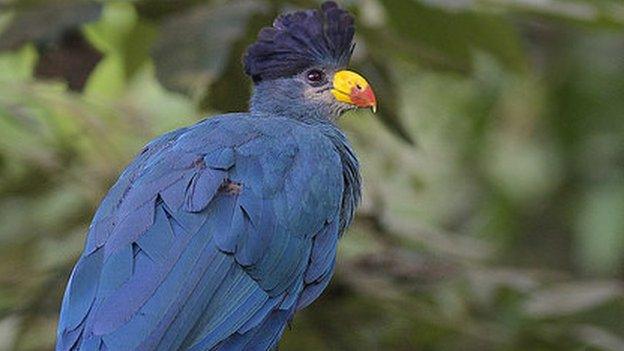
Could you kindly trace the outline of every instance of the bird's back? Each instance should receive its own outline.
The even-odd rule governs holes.
[[[217,117],[164,135],[149,143],[123,173],[102,202],[91,224],[84,251],[72,273],[63,301],[58,330],[57,350],[214,350],[267,350],[275,346],[293,312],[310,304],[326,286],[333,271],[337,241],[352,210],[344,206],[354,206],[353,190],[345,187],[344,153],[323,129],[338,133],[333,126],[318,127],[283,118],[253,117],[247,114],[234,114]]]

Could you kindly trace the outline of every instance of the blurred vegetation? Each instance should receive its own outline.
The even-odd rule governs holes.
[[[284,350],[624,350],[624,55],[624,6],[621,1],[507,0],[343,0],[357,16],[358,36],[353,66],[372,81],[382,105],[376,118],[364,111],[346,116],[341,121],[361,157],[366,194],[355,223],[341,243],[337,274],[326,295],[297,317],[281,344]],[[144,144],[155,135],[217,113],[245,109],[251,85],[242,73],[240,57],[258,30],[284,9],[315,6],[315,1],[263,1],[143,0],[119,2],[0,0],[0,350],[51,350],[62,291],[74,261],[82,248],[86,229],[97,204],[122,168]]]

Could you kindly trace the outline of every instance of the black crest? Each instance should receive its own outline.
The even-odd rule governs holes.
[[[345,67],[349,62],[354,46],[352,42],[354,34],[354,19],[347,11],[342,9],[334,1],[325,1],[318,10],[300,11],[279,16],[274,22],[272,27],[266,27],[261,30],[255,43],[249,46],[244,57],[245,71],[256,83],[260,81],[292,76],[314,66]]]

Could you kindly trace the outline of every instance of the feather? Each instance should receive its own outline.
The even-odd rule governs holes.
[[[142,235],[139,238],[136,242],[141,249],[155,262],[164,262],[174,241],[174,236],[169,219],[165,211],[163,206],[159,206],[155,211],[155,218],[154,223],[151,228]]]
[[[343,190],[341,160],[331,139],[324,137],[320,130],[293,120],[269,117],[261,119],[238,114],[202,122],[150,144],[124,172],[118,186],[108,195],[90,228],[84,253],[71,276],[64,299],[58,333],[57,350],[69,350],[77,346],[82,350],[126,349],[147,350],[196,349],[249,350],[267,350],[276,344],[296,309],[304,307],[317,297],[329,281],[334,263],[336,242],[340,235],[340,215]],[[241,184],[240,191],[231,193],[220,190],[225,178]],[[206,134],[217,138],[212,141],[205,139]]]
[[[191,178],[186,188],[185,209],[188,212],[200,212],[206,208],[227,177],[227,173],[223,171],[207,168],[206,170],[201,160],[203,166]]]
[[[85,317],[92,306],[94,300],[97,292],[97,287],[98,281],[92,277],[99,277],[102,264],[103,250],[97,250],[89,255],[81,257],[74,270],[68,283],[67,300],[66,320],[64,320],[66,330],[72,330],[78,327]]]
[[[263,322],[272,311],[276,309],[276,308],[283,299],[283,296],[275,296],[268,299],[261,309],[257,310],[255,314],[251,317],[238,329],[237,333],[244,334],[257,327]]]
[[[317,10],[300,11],[280,16],[274,22],[272,27],[262,29],[255,43],[249,46],[244,57],[245,72],[257,83],[262,81],[293,76],[308,68],[318,65],[328,65],[334,68],[345,68],[353,52],[354,21],[352,16],[332,1],[327,1]]]
[[[233,166],[235,161],[235,157],[234,150],[229,147],[225,147],[227,148],[218,149],[209,153],[204,157],[204,161],[207,166],[213,169],[218,170],[227,171]]]
[[[335,264],[335,261],[333,261],[329,271],[325,272],[325,274],[316,281],[310,284],[306,285],[301,294],[297,303],[296,309],[300,310],[308,306],[320,296],[330,282]]]
[[[313,263],[308,268],[305,274],[305,282],[309,284],[317,280],[326,272],[331,269],[332,263],[335,257],[335,252],[338,240],[338,220],[328,224],[320,233],[315,236],[311,257],[310,259]]]

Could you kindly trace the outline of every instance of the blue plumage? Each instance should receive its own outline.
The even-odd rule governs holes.
[[[319,66],[339,68],[347,65],[353,51],[354,19],[348,12],[338,7],[336,3],[329,1],[323,4],[320,10],[301,11],[280,16],[274,22],[272,27],[266,27],[261,30],[255,43],[250,46],[244,58],[245,72],[256,82],[292,76],[310,67]]]
[[[160,138],[150,144],[124,172],[104,201],[90,229],[88,244],[94,236],[101,239],[88,245],[71,278],[60,321],[58,350],[83,349],[177,349],[183,345],[190,349],[236,349],[234,345],[260,338],[259,329],[271,329],[272,336],[261,335],[272,346],[295,310],[308,304],[309,289],[314,289],[320,279],[331,274],[337,241],[340,233],[341,203],[345,187],[341,157],[335,144],[346,141],[330,139],[325,133],[328,125],[311,126],[289,119],[251,116],[238,114],[216,117]],[[234,130],[238,138],[214,138],[206,147],[185,151],[189,136],[221,135],[222,130]],[[225,194],[212,184],[222,184],[227,179],[241,183],[241,194]],[[104,221],[112,222],[112,226],[99,226]],[[197,186],[203,177],[207,186]],[[170,194],[174,188],[180,196]]]
[[[351,221],[360,196],[360,180],[357,160],[345,136],[334,124],[335,119],[349,107],[335,100],[324,86],[303,84],[300,77],[291,75],[296,65],[285,70],[283,64],[295,56],[314,51],[314,60],[323,59],[330,65],[346,65],[352,45],[352,17],[329,1],[318,11],[299,12],[279,18],[274,25],[274,39],[289,36],[290,51],[263,61],[262,52],[279,43],[262,39],[270,34],[261,34],[260,44],[252,45],[246,60],[248,72],[264,79],[280,77],[279,89],[288,89],[292,95],[282,95],[277,87],[266,82],[256,85],[250,112],[218,116],[161,136],[149,143],[123,172],[100,205],[90,226],[85,248],[72,273],[63,300],[57,335],[57,350],[269,350],[276,346],[286,326],[296,311],[307,306],[318,297],[329,282],[335,265],[337,241]],[[312,40],[301,48],[298,35],[307,36]],[[312,89],[322,89],[323,94],[310,99]]]

